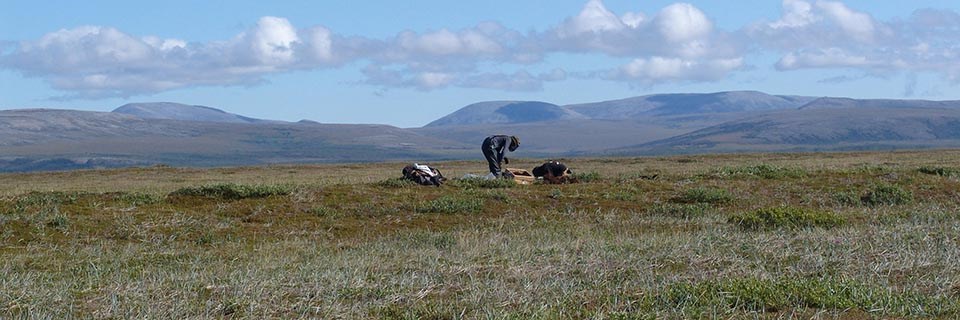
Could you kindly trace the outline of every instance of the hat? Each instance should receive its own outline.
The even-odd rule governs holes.
[[[519,146],[520,145],[519,138],[515,136],[510,136],[510,140],[511,140],[510,144],[508,148],[511,152],[516,150]]]

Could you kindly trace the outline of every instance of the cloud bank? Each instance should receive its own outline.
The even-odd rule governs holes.
[[[751,66],[751,54],[772,54],[780,57],[772,67],[780,72],[807,69],[853,69],[868,73],[933,73],[960,84],[960,14],[947,10],[921,9],[904,18],[884,22],[837,1],[783,0],[781,16],[775,21],[758,21],[731,31],[718,29],[708,13],[689,3],[675,3],[653,13],[633,12],[613,13],[599,0],[588,0],[580,11],[544,30],[520,32],[491,21],[459,30],[442,29],[424,32],[403,31],[384,39],[342,35],[323,26],[296,27],[283,17],[261,17],[253,27],[229,39],[200,43],[180,39],[133,35],[108,26],[83,26],[51,32],[35,40],[0,42],[0,67],[47,81],[54,88],[68,93],[65,98],[123,97],[200,86],[254,85],[265,82],[268,75],[303,70],[319,70],[355,64],[360,71],[361,83],[380,87],[431,90],[453,87],[519,91],[542,90],[546,82],[567,80],[571,75],[649,86],[663,83],[720,81]],[[579,54],[621,61],[622,65],[595,66],[593,70],[571,73],[562,68],[538,72],[554,54]]]

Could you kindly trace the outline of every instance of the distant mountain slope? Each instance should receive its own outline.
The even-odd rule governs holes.
[[[816,98],[799,96],[777,96],[755,91],[733,91],[725,92],[698,94],[659,94],[593,103],[569,105],[564,107],[594,119],[634,119],[655,116],[701,114],[716,113],[749,112],[791,109],[799,107]]]
[[[525,123],[547,121],[586,119],[586,117],[575,112],[553,104],[536,101],[491,101],[472,104],[464,107],[446,116],[427,124],[426,127],[463,125],[496,124]]]
[[[385,125],[294,123],[266,123],[260,124],[209,122],[138,118],[128,114],[44,109],[0,111],[0,171],[44,170],[123,166],[160,163],[181,166],[209,166],[304,162],[362,162],[367,161],[448,159],[466,153],[467,146],[451,141],[426,136],[407,130]]]
[[[235,123],[276,123],[281,121],[264,120],[246,117],[226,112],[212,107],[165,102],[156,102],[152,103],[132,103],[121,106],[112,111],[114,113],[127,114],[146,119],[161,119],[191,121],[208,122]]]
[[[666,138],[691,131],[685,126],[670,127],[655,123],[632,120],[567,120],[561,121],[503,124],[466,125],[452,126],[438,126],[410,129],[415,132],[428,136],[456,141],[471,147],[474,155],[480,156],[480,145],[485,137],[494,134],[507,134],[520,136],[521,146],[516,156],[521,157],[573,154],[589,154],[612,148],[627,146]]]
[[[614,150],[613,153],[626,154],[698,153],[754,151],[848,150],[882,148],[960,147],[960,109],[928,108],[888,108],[865,107],[861,108],[824,109],[820,108],[773,112],[724,123],[677,136],[636,146]]]
[[[830,109],[853,108],[960,108],[960,101],[939,101],[917,100],[874,99],[858,99],[830,97],[826,97],[813,100],[800,107],[799,109]]]

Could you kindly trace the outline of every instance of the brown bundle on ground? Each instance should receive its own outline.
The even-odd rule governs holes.
[[[533,169],[533,175],[536,177],[542,177],[545,182],[553,184],[576,183],[576,178],[572,176],[573,173],[567,166],[560,162],[551,160]]]

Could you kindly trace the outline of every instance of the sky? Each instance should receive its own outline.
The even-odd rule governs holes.
[[[474,102],[497,100],[538,100],[560,105],[611,100],[650,94],[756,90],[772,94],[866,98],[960,100],[960,2],[953,0],[880,1],[772,0],[707,1],[605,0],[370,1],[366,0],[338,1],[177,1],[26,1],[0,0],[0,109],[49,108],[108,111],[126,103],[165,101],[208,106],[251,117],[292,121],[306,119],[327,123],[375,123],[416,128]]]

